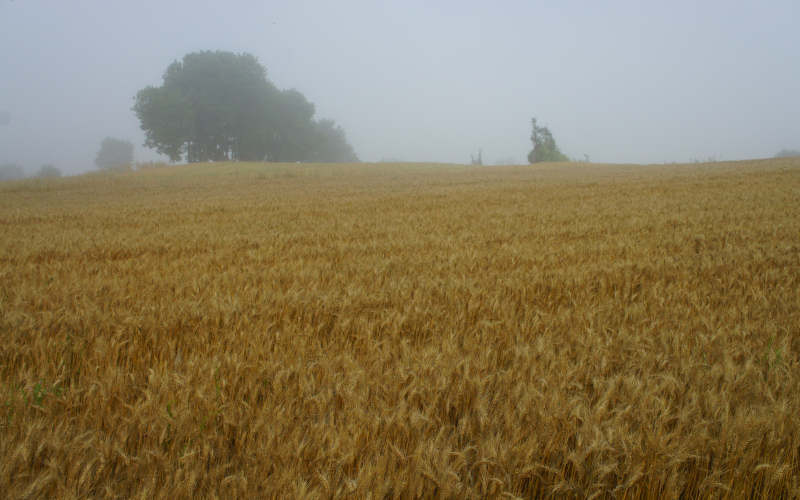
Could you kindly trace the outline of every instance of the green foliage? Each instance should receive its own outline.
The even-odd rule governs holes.
[[[31,388],[31,396],[28,401],[31,405],[41,407],[46,396],[51,395],[59,397],[63,394],[63,389],[56,384],[48,386],[44,382],[40,380]]]
[[[134,147],[131,142],[110,137],[106,137],[102,142],[94,163],[101,169],[112,169],[130,166],[133,161],[133,151]]]
[[[534,146],[528,156],[529,163],[548,162],[564,162],[569,161],[568,157],[561,152],[557,145],[555,140],[547,127],[541,127],[537,125],[537,118],[532,118],[532,131],[531,140]]]
[[[179,161],[185,157],[188,162],[237,160],[246,161],[354,161],[355,157],[342,129],[325,120],[317,121],[313,119],[315,107],[297,90],[279,90],[267,78],[265,69],[253,55],[206,51],[187,54],[182,60],[174,62],[166,69],[161,87],[146,87],[137,93],[133,108],[146,135],[145,145],[169,157],[171,161]]]
[[[314,138],[313,145],[309,160],[319,162],[327,161],[338,162],[357,162],[358,158],[350,145],[346,140],[345,131],[332,120],[323,119],[318,121],[314,122],[312,133]]]
[[[134,109],[140,121],[141,128],[145,131],[145,145],[169,157],[171,161],[179,161],[185,150],[185,144],[189,142],[188,131],[191,127],[192,114],[188,104],[177,91],[161,87],[147,87],[137,94]]]

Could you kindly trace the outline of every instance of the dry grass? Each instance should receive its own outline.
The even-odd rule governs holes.
[[[0,491],[8,498],[75,497],[163,498],[218,497],[396,498],[443,497],[798,498],[800,486],[800,159],[694,166],[567,166],[472,168],[449,166],[204,165],[0,184]]]

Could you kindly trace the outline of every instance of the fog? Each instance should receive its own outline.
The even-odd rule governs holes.
[[[769,157],[785,148],[800,148],[800,28],[800,3],[795,0],[763,2],[562,2],[376,1],[155,2],[0,0],[0,163],[16,162],[30,172],[48,162],[70,174],[91,170],[102,138],[110,135],[134,142],[137,162],[159,157],[142,146],[145,138],[131,109],[135,92],[148,85],[158,85],[168,64],[195,50],[222,50],[253,53],[267,69],[267,75],[279,88],[296,88],[316,105],[317,116],[335,119],[345,130],[350,143],[363,161],[395,160],[467,163],[482,148],[485,164],[508,159],[523,163],[530,148],[531,117],[550,128],[563,152],[574,158],[590,157],[592,161],[654,163],[714,158],[724,160]]]

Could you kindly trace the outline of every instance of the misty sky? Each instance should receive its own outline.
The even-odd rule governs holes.
[[[782,148],[800,148],[800,3],[796,1],[545,2],[529,1],[196,1],[88,1],[0,0],[0,117],[0,163],[17,162],[31,172],[50,162],[70,174],[94,168],[95,153],[105,135],[133,141],[138,161],[157,157],[141,146],[145,138],[131,109],[135,92],[148,85],[158,85],[168,64],[195,50],[226,50],[256,54],[277,87],[297,89],[316,105],[317,117],[332,118],[343,126],[357,154],[365,161],[387,159],[465,163],[481,147],[487,164],[507,158],[522,163],[530,149],[530,119],[533,115],[550,128],[564,153],[575,158],[588,154],[592,161],[652,163],[715,158],[727,160],[772,156]]]

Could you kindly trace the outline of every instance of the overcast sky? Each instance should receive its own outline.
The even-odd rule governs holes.
[[[727,160],[773,156],[781,148],[800,148],[800,3],[796,1],[671,1],[667,2],[423,1],[160,1],[0,0],[0,119],[0,163],[17,162],[30,172],[49,162],[72,174],[94,168],[94,156],[105,135],[128,139],[137,144],[137,161],[156,157],[142,146],[144,138],[131,108],[136,91],[148,85],[158,85],[168,64],[195,50],[226,50],[256,54],[277,87],[299,89],[317,108],[317,117],[332,118],[342,125],[361,160],[465,162],[482,147],[485,163],[508,158],[523,163],[530,148],[530,117],[535,116],[552,131],[563,151],[573,158],[588,154],[592,161],[652,163],[712,158]]]

